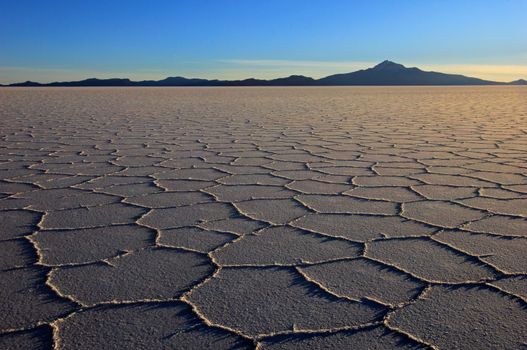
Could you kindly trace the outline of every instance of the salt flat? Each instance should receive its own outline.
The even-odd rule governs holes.
[[[279,349],[352,349],[430,348],[453,349],[517,349],[527,347],[527,89],[523,87],[404,87],[325,88],[0,88],[0,349],[33,348],[82,349],[125,348],[150,349],[217,349],[240,348]]]

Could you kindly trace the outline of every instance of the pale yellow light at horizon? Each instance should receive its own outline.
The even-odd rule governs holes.
[[[424,70],[429,70],[441,72],[443,73],[458,74],[475,77],[483,79],[507,82],[519,79],[527,79],[527,65],[478,65],[456,64],[445,64],[433,65],[423,64],[418,67]]]
[[[128,78],[135,80],[163,79],[168,76],[184,76],[188,78],[227,79],[243,79],[253,77],[263,79],[272,79],[297,74],[319,78],[338,73],[347,73],[372,67],[380,62],[350,61],[312,61],[290,60],[258,60],[234,59],[219,61],[222,66],[203,69],[197,68],[175,68],[163,70],[157,69],[144,69],[133,71],[102,71],[49,68],[25,67],[0,67],[0,83],[6,84],[30,80],[45,83],[55,81],[80,80],[93,77],[102,78]],[[401,62],[407,67],[417,67],[423,70],[462,75],[501,82],[508,82],[519,79],[527,79],[527,65],[454,64],[437,64],[409,63]]]

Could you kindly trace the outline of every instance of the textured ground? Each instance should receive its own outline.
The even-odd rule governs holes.
[[[291,88],[1,89],[0,99],[0,349],[52,348],[74,349],[133,348],[221,349],[234,348],[286,349],[352,349],[429,348],[456,349],[526,349],[527,345],[527,89],[520,87],[451,88]]]

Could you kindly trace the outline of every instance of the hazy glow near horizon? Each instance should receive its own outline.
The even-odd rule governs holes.
[[[459,74],[497,81],[509,81],[527,77],[527,28],[524,24],[524,15],[527,11],[527,1],[515,0],[504,2],[467,0],[432,2],[375,0],[351,1],[251,0],[200,1],[184,0],[175,1],[163,0],[156,2],[124,0],[82,2],[59,0],[44,2],[15,2],[0,0],[0,84],[29,80],[45,82],[91,78],[128,77],[134,80],[161,79],[167,76],[178,76],[225,79],[274,78],[295,74],[301,74],[318,78],[332,74],[349,72],[370,67],[386,59],[427,70]]]

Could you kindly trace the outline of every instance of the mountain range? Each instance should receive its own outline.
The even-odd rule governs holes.
[[[15,87],[22,86],[28,87],[61,86],[77,87],[82,86],[364,86],[407,85],[527,85],[527,81],[523,79],[516,80],[508,83],[485,80],[461,75],[424,71],[415,67],[406,67],[401,64],[386,60],[371,68],[356,71],[351,73],[335,74],[319,79],[298,75],[269,80],[251,78],[242,80],[214,80],[178,77],[168,77],[162,80],[152,80],[134,81],[124,78],[100,79],[94,78],[78,81],[43,83],[29,81],[7,85]]]

